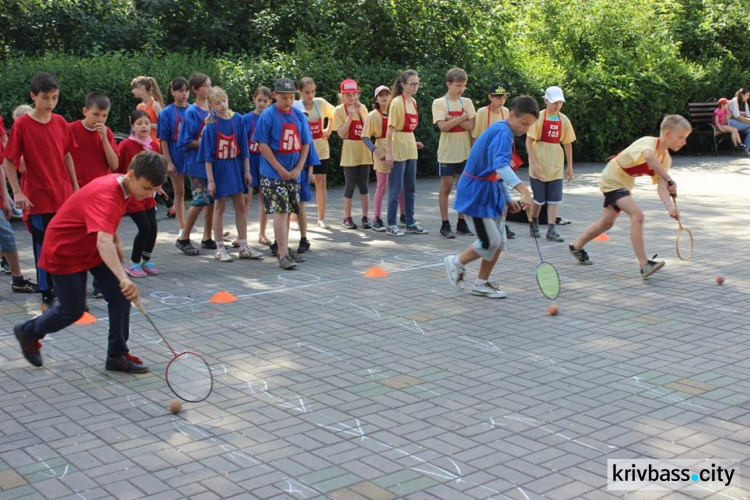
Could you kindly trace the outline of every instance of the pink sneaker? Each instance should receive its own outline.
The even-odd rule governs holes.
[[[158,268],[154,265],[152,261],[149,260],[142,263],[141,266],[143,270],[146,274],[150,276],[159,274],[159,272]]]
[[[125,266],[125,271],[132,277],[136,278],[140,278],[148,276],[148,275],[143,269],[140,264],[132,263],[132,264]]]

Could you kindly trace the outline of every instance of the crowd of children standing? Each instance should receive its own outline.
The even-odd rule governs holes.
[[[38,286],[21,276],[13,234],[0,222],[0,247],[12,269],[14,291],[41,292],[44,307],[50,307],[55,299],[52,280],[38,262],[47,226],[70,194],[97,178],[112,173],[126,174],[134,157],[145,150],[163,154],[174,191],[168,215],[176,217],[180,230],[174,246],[189,257],[209,249],[221,263],[235,260],[228,247],[238,248],[239,259],[261,259],[264,253],[252,246],[254,242],[268,247],[282,269],[294,269],[311,246],[307,234],[306,204],[312,200],[310,184],[315,186],[318,227],[328,230],[326,181],[330,165],[330,135],[335,133],[342,141],[340,164],[345,177],[342,228],[372,230],[396,237],[429,233],[415,218],[417,157],[423,145],[415,136],[420,114],[415,95],[421,86],[417,71],[405,70],[391,86],[379,85],[372,95],[371,106],[364,105],[359,84],[354,78],[341,81],[338,107],[317,96],[315,80],[305,76],[297,83],[287,78],[277,79],[272,88],[260,87],[253,94],[253,108],[244,116],[230,109],[230,96],[202,72],[171,80],[167,90],[168,100],[165,104],[158,83],[152,77],[138,76],[130,83],[134,97],[141,101],[130,116],[130,136],[118,145],[106,122],[111,103],[105,94],[93,91],[86,96],[82,119],[69,123],[53,112],[60,92],[54,75],[40,72],[31,81],[31,97],[35,105],[16,121],[2,155],[15,205],[4,195],[4,209],[21,209],[32,237],[37,268]],[[498,148],[502,137],[503,159],[513,173],[523,162],[515,152],[513,137],[525,132],[532,189],[517,188],[524,198],[533,191],[533,198],[522,204],[530,213],[529,235],[539,237],[540,207],[548,205],[547,240],[564,242],[556,226],[558,204],[562,203],[563,179],[574,177],[572,145],[576,138],[571,122],[561,111],[565,98],[561,88],[549,87],[544,93],[545,110],[535,113],[529,99],[518,101],[517,113],[505,106],[509,92],[507,84],[493,83],[487,94],[488,104],[476,110],[472,100],[463,96],[468,80],[467,72],[455,67],[446,73],[446,93],[432,102],[432,123],[441,131],[436,164],[441,179],[438,208],[442,221],[439,234],[448,239],[480,232],[470,260],[481,256],[494,265],[495,255],[486,253],[487,248],[502,249],[504,240],[515,235],[506,225],[482,220],[461,211],[458,206],[475,207],[461,193],[456,204],[458,215],[454,233],[449,216],[449,199],[456,179],[469,184],[483,178],[465,169],[477,142],[481,148]],[[160,273],[152,257],[157,237],[156,200],[151,197],[141,200],[129,199],[125,212],[139,228],[124,269],[131,278],[142,278]],[[728,122],[728,112],[717,113],[717,123],[731,133],[736,144],[741,144],[736,130],[744,131],[741,112]],[[248,237],[247,225],[254,192],[258,194],[260,230],[256,240]],[[236,239],[225,245],[224,216],[228,197],[234,206]],[[472,293],[496,298],[502,295],[486,278],[475,283]],[[479,142],[485,132],[498,123],[510,123],[496,139]],[[202,213],[205,219],[200,244],[191,242],[191,232]],[[369,184],[370,170],[375,169],[377,181],[371,218]],[[582,264],[587,260],[580,241],[570,249]],[[354,218],[354,190],[358,191],[361,217]],[[301,233],[295,248],[288,239],[292,228]],[[748,92],[742,89],[735,98],[747,107]],[[266,235],[267,217],[271,215],[274,241]],[[500,214],[491,213],[493,219],[507,214],[508,196]],[[506,183],[517,182],[518,178],[503,171]],[[186,179],[192,192],[186,211]],[[102,292],[94,281],[94,297],[102,297]],[[722,110],[736,103],[723,102]]]

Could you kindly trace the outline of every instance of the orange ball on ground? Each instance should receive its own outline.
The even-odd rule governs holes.
[[[559,307],[555,304],[553,304],[548,307],[546,311],[549,314],[554,316],[558,314],[559,312]]]

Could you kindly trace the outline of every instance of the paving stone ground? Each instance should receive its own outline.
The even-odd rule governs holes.
[[[713,484],[685,492],[625,493],[606,490],[607,458],[679,458],[738,459],[750,474],[750,272],[746,263],[750,240],[750,158],[676,157],[674,170],[685,224],[696,234],[694,259],[682,263],[675,256],[676,223],[668,218],[650,182],[641,178],[633,195],[645,210],[647,251],[668,261],[666,267],[647,281],[640,280],[624,217],[609,233],[611,242],[592,242],[588,247],[594,266],[579,266],[565,248],[600,213],[602,200],[596,185],[602,165],[581,165],[567,189],[561,215],[574,223],[558,228],[567,243],[542,242],[544,256],[558,267],[562,280],[559,316],[551,317],[533,278],[538,256],[525,224],[510,224],[518,234],[492,276],[510,296],[491,301],[456,290],[445,279],[442,256],[465,249],[471,238],[444,239],[438,235],[437,178],[418,180],[417,216],[431,234],[394,239],[380,233],[311,227],[312,251],[295,272],[280,271],[274,260],[217,263],[209,252],[191,259],[175,250],[176,221],[162,219],[154,259],[162,273],[139,281],[149,313],[175,347],[205,352],[215,374],[212,397],[172,416],[166,406],[173,397],[163,379],[169,352],[134,308],[129,348],[152,366],[152,374],[135,376],[105,372],[106,308],[103,300],[89,299],[97,323],[72,327],[44,339],[44,368],[34,369],[21,357],[11,326],[38,313],[37,297],[0,292],[0,498],[101,499],[253,498],[264,499],[467,499],[748,498],[750,479],[719,491]],[[33,271],[29,236],[17,225],[24,269]],[[340,221],[341,189],[330,189],[329,221]],[[238,302],[214,305],[209,298],[222,289],[236,295]],[[128,248],[134,235],[134,224],[126,218],[120,232]],[[387,270],[388,277],[370,280],[362,274],[375,265]],[[250,235],[257,237],[257,205],[254,201]],[[713,281],[719,274],[727,279],[722,287]]]

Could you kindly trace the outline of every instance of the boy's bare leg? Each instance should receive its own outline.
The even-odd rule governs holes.
[[[576,250],[580,250],[589,242],[612,227],[619,214],[615,210],[612,206],[608,206],[603,209],[601,219],[588,226],[588,228],[575,240],[571,244]],[[617,201],[619,206],[622,199]]]
[[[180,230],[184,228],[185,224],[185,181],[184,174],[175,173],[171,174],[171,178],[174,198],[174,208],[176,217],[178,222],[178,226]]]
[[[491,261],[489,261],[482,259],[480,264],[480,268],[478,273],[477,278],[484,281],[488,281],[494,267],[500,256],[503,251],[497,250]]]
[[[212,225],[214,232],[214,239],[218,242],[223,242],[223,216],[225,211],[226,203],[226,198],[216,199],[213,204],[214,208],[212,216]]]
[[[643,231],[644,221],[644,215],[642,211],[630,195],[617,201],[618,206],[630,217],[630,233],[633,249],[639,262],[639,267],[643,267],[647,261]]]
[[[306,202],[299,202],[299,214],[297,215],[297,219],[299,227],[300,233],[300,238],[306,238],[307,232],[308,223],[306,211]],[[297,214],[293,214],[293,218],[294,216]]]
[[[548,203],[547,206],[548,221],[548,225],[551,224],[556,224],[557,213],[557,209],[558,205],[556,204],[552,204]]]
[[[281,258],[287,255],[288,251],[288,237],[290,213],[274,213],[273,222],[273,226],[276,242],[278,246],[278,256]]]
[[[239,241],[247,241],[247,220],[248,196],[252,196],[251,194],[247,195],[243,194],[238,194],[233,196],[233,201],[235,213],[235,222]]]
[[[316,199],[318,216],[318,220],[321,221],[325,220],[325,216],[327,200],[327,174],[314,174],[314,178],[316,193]]]
[[[439,191],[439,208],[441,219],[442,221],[449,220],[449,216],[448,207],[449,198],[453,185],[453,176],[449,176],[441,176],[441,181]]]
[[[206,211],[204,221],[204,225],[203,240],[205,241],[211,239],[213,220],[214,207],[213,203],[206,206]],[[219,235],[219,238],[223,238],[223,233]]]

